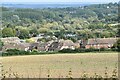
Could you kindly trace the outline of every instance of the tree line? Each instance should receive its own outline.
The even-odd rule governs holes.
[[[76,7],[58,8],[54,8],[36,9],[29,9],[31,8],[26,9],[12,8],[2,7],[2,28],[0,31],[1,34],[2,32],[2,36],[0,37],[12,37],[17,36],[22,39],[24,39],[37,36],[39,34],[43,33],[47,35],[54,36],[55,36],[58,38],[66,38],[74,40],[77,40],[83,38],[87,39],[97,37],[95,38],[102,37],[115,37],[117,33],[118,27],[117,25],[110,25],[112,24],[116,24],[118,20],[117,16],[118,14],[118,4],[116,3],[111,3],[107,4],[95,4],[87,6],[80,7]],[[66,37],[67,34],[76,35],[74,38],[74,36],[70,37]]]

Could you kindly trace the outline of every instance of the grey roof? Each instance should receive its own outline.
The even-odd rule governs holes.
[[[39,43],[38,48],[39,51],[47,51],[49,46],[49,43],[45,42],[46,43]]]
[[[63,46],[74,46],[74,42],[70,40],[65,40],[60,42],[64,43],[63,44]]]
[[[20,43],[20,39],[17,37],[7,37],[5,38],[0,38],[2,42],[7,43]]]
[[[49,46],[48,50],[52,51],[51,50],[53,51],[56,50],[60,50],[63,45],[63,43],[59,42],[55,41],[57,42],[54,42]]]
[[[52,51],[50,50],[54,51],[57,50],[55,51],[59,50],[64,46],[69,46],[67,47],[75,46],[75,43],[73,41],[69,40],[58,40],[60,41],[56,41],[51,44],[48,49],[48,50]]]
[[[9,44],[5,44],[3,47],[3,51],[7,50],[8,49],[14,49],[25,50],[25,48],[29,48],[30,44],[28,43],[7,43]]]
[[[117,38],[95,38],[93,39],[88,39],[88,40],[87,44],[91,45],[100,44],[114,44],[117,40]]]

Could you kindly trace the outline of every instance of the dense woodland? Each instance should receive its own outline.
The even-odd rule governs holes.
[[[118,31],[117,23],[118,21],[118,4],[116,3],[110,3],[108,4],[97,4],[81,7],[76,7],[58,8],[53,8],[35,9],[30,9],[10,8],[2,7],[2,12],[0,12],[2,15],[2,23],[0,32],[2,33],[2,37],[12,37],[17,36],[22,39],[26,39],[28,38],[37,36],[39,34],[43,33],[47,36],[56,36],[57,38],[70,39],[74,41],[81,39],[96,38],[111,37],[115,37]]]

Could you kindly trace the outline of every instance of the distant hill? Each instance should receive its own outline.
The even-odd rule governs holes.
[[[118,3],[99,4],[90,4],[92,3],[86,4],[77,3],[71,4],[54,4],[50,3],[48,4],[3,4],[2,11],[3,12],[0,11],[1,14],[2,12],[2,28],[1,29],[3,33],[4,33],[3,37],[19,36],[19,38],[27,38],[32,36],[36,36],[41,33],[45,33],[46,35],[50,35],[55,36],[61,38],[78,39],[85,38],[104,37],[115,37],[118,29],[117,25],[112,25],[118,23]],[[67,37],[65,36],[69,34],[70,35],[77,35],[74,37]],[[24,35],[21,33],[26,32]],[[3,30],[2,30],[3,28],[8,28]],[[11,30],[11,35],[9,34],[10,32]],[[20,34],[20,30],[22,30],[21,32]],[[5,31],[8,30],[7,32]],[[1,24],[0,26],[1,28]]]
[[[15,8],[60,8],[73,7],[79,7],[89,5],[93,3],[18,3],[20,4],[16,3],[12,3],[14,4],[9,3],[5,3],[1,5],[4,7],[8,7],[12,8],[10,7]]]

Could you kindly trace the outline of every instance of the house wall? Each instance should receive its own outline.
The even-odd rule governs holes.
[[[8,49],[15,49],[22,50],[26,51],[29,50],[29,47],[25,47],[21,45],[17,44],[7,44],[3,46],[2,51],[4,52]]]
[[[75,47],[73,46],[62,46],[60,50],[65,49],[75,49]]]
[[[113,46],[109,44],[98,44],[96,45],[86,45],[85,48],[88,49],[92,47],[96,49],[105,48],[109,48]]]

